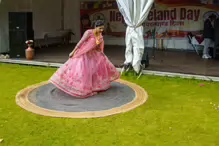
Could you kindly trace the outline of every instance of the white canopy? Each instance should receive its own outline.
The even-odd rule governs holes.
[[[144,40],[143,33],[144,35],[142,23],[146,20],[147,17],[154,2],[154,0],[117,0],[117,3],[120,11],[124,18],[125,22],[128,26],[126,32],[126,39],[125,41],[126,43],[125,64],[131,63],[133,67],[136,72],[139,72],[142,58],[144,50]]]

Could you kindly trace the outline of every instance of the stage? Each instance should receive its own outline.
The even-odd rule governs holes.
[[[167,50],[156,50],[154,51],[155,59],[153,56],[152,58],[153,54],[152,50],[148,50],[149,54],[150,62],[150,64],[147,70],[160,71],[167,72],[182,73],[200,75],[212,76],[216,76],[219,77],[219,60],[205,60],[203,59],[194,52],[182,50],[175,51]],[[68,59],[68,55],[74,47],[74,45],[66,45],[64,46],[52,47],[37,49],[36,52],[35,61],[49,62],[58,63],[63,63]],[[105,48],[105,53],[111,61],[116,67],[121,67],[122,63],[123,65],[125,48],[124,46],[114,46],[106,45]]]

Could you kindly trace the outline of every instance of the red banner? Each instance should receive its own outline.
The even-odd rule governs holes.
[[[174,0],[156,0],[156,1],[148,16],[148,17],[144,24],[143,24],[145,32],[144,37],[147,38],[151,38],[154,34],[158,38],[163,37],[172,38],[176,37],[181,38],[186,36],[188,32],[196,33],[200,34],[203,29],[203,22],[209,15],[213,13],[219,17],[219,0]],[[102,1],[96,2],[98,1],[81,2],[81,34],[83,34],[85,30],[89,29],[94,27],[95,20],[101,19],[105,21],[105,30],[104,32],[106,36],[113,37],[124,37],[125,35],[126,25],[122,16],[118,9],[117,4],[115,0],[109,1]]]

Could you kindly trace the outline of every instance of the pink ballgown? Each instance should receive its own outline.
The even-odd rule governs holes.
[[[93,95],[100,91],[104,91],[110,88],[111,82],[120,78],[120,74],[114,66],[108,59],[103,52],[104,48],[104,41],[102,36],[101,36],[99,45],[97,45],[95,36],[91,29],[85,32],[82,38],[76,46],[77,49],[72,57],[69,58],[66,63],[57,70],[50,79],[49,81],[53,84],[58,88],[67,93],[75,97],[85,98]]]

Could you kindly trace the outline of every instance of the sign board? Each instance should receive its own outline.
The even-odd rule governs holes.
[[[155,3],[149,14],[147,19],[143,25],[144,27],[144,35],[145,39],[152,38],[153,35],[156,35],[156,38],[182,38],[186,37],[188,32],[191,32],[195,34],[199,34],[202,33],[204,20],[213,13],[219,16],[219,0],[183,0],[182,2],[178,0],[155,0]],[[81,2],[81,7],[80,11],[81,15],[81,34],[83,34],[85,30],[93,27],[96,20],[99,19],[103,19],[105,22],[105,35],[108,35],[112,37],[125,37],[126,25],[121,14],[118,9],[117,4],[115,0],[109,1],[102,1],[96,2],[98,1]]]

